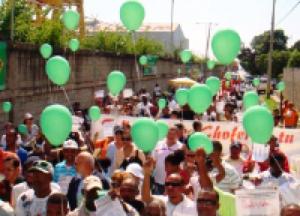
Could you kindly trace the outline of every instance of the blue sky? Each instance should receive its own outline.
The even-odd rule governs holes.
[[[249,44],[254,36],[270,28],[272,0],[175,0],[175,22],[182,24],[185,34],[190,40],[190,48],[199,54],[203,54],[205,49],[205,41],[207,33],[207,22],[213,22],[219,24],[213,28],[213,32],[219,29],[230,28],[235,29],[240,35],[244,43]],[[101,20],[109,22],[119,22],[119,9],[121,5],[125,0],[85,0],[85,12],[87,16],[94,16]],[[146,17],[144,22],[155,22],[166,23],[170,22],[170,4],[171,0],[140,0],[144,5],[146,12]],[[293,42],[300,39],[300,4],[295,11],[283,22],[276,27],[284,29],[289,37],[289,44],[293,44]],[[277,20],[281,19],[299,0],[277,0],[277,5],[276,10]],[[197,22],[203,24],[196,24]]]

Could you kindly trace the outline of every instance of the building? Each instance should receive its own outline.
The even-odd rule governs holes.
[[[172,50],[172,41],[171,37],[172,35],[170,29],[170,24],[154,23],[149,23],[143,25],[136,33],[138,38],[142,36],[149,39],[155,40],[161,42],[164,46],[165,50],[171,52]],[[91,35],[95,33],[100,31],[117,32],[123,33],[127,30],[119,23],[108,23],[99,21],[96,19],[86,19],[86,26],[87,34]],[[189,49],[189,40],[185,36],[183,32],[182,28],[180,24],[174,24],[173,28],[174,46],[174,50],[178,49],[182,50],[185,49]]]

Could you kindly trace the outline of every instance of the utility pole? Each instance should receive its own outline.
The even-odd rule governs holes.
[[[170,44],[170,48],[173,55],[174,49],[175,51],[174,46],[174,34],[173,30],[174,22],[174,8],[175,0],[171,0],[171,24],[170,29],[171,27],[170,31],[171,33]]]
[[[270,45],[268,59],[268,68],[267,75],[268,73],[267,90],[267,99],[271,98],[270,97],[271,89],[272,69],[272,56],[273,52],[274,34],[275,17],[276,1],[277,0],[273,0],[272,15],[271,25],[270,36]]]
[[[202,70],[204,74],[204,78],[208,77],[207,76],[205,68],[205,64],[208,58],[209,47],[210,43],[211,33],[212,27],[217,25],[219,24],[211,22],[207,23],[204,23],[198,22],[195,24],[207,24],[208,26],[207,36],[206,41],[205,58],[205,62],[201,64],[201,70]]]

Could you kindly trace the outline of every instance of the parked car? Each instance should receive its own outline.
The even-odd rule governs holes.
[[[261,77],[260,79],[260,83],[258,87],[257,86],[257,90],[259,94],[264,93],[266,93],[267,89],[267,84],[268,80],[267,77]],[[271,84],[270,89],[271,95],[273,92],[273,83],[271,80]]]

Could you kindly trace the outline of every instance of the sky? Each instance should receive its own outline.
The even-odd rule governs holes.
[[[253,37],[269,29],[271,24],[271,18],[272,0],[175,0],[174,22],[182,25],[185,36],[190,40],[190,49],[198,54],[203,55],[205,50],[208,26],[209,22],[215,23],[212,27],[212,34],[221,29],[235,29],[240,35],[242,40],[246,45],[250,44]],[[125,0],[84,0],[85,15],[91,17],[97,17],[99,20],[109,22],[120,22],[119,15],[119,9],[121,5]],[[171,0],[140,0],[144,5],[146,12],[144,23],[170,23],[170,10]],[[295,41],[300,40],[300,4],[283,22],[276,24],[276,28],[280,28],[285,30],[286,34],[289,38],[288,44],[292,45]],[[277,0],[276,11],[276,22],[282,19],[299,0]]]

